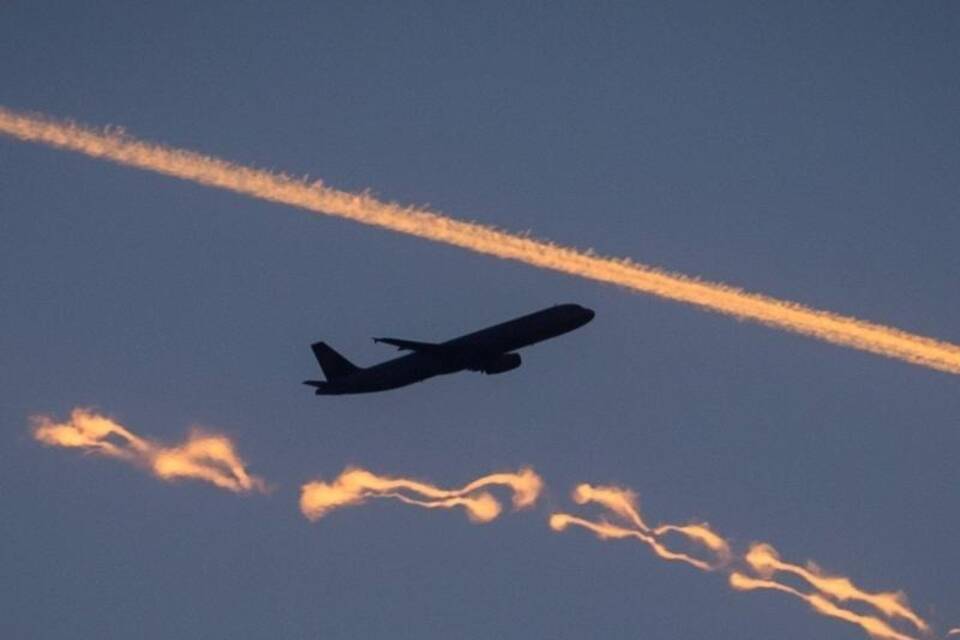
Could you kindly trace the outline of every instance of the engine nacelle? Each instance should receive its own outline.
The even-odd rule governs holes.
[[[518,368],[522,362],[521,356],[516,353],[507,353],[499,356],[495,359],[485,363],[479,369],[486,374],[500,374]]]

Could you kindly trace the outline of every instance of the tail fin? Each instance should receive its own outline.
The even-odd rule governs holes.
[[[328,381],[342,377],[360,369],[354,365],[345,358],[323,342],[316,342],[310,346],[324,374]]]

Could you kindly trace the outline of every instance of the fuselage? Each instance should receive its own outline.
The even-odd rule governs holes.
[[[486,364],[508,355],[517,358],[514,366],[519,366],[519,356],[510,352],[575,330],[589,322],[595,315],[592,310],[573,304],[563,304],[539,311],[431,346],[430,350],[416,350],[409,354],[366,368],[359,368],[341,377],[321,383],[308,381],[316,390],[317,395],[333,395],[374,392],[402,387],[436,376],[466,370],[485,370]]]

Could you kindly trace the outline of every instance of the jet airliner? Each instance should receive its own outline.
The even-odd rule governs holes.
[[[315,388],[316,395],[337,395],[376,392],[402,387],[436,376],[467,370],[497,375],[521,366],[521,357],[515,350],[573,331],[594,319],[595,312],[576,304],[565,304],[552,307],[440,343],[424,342],[392,338],[374,338],[374,342],[387,344],[412,353],[366,368],[358,367],[323,342],[317,342],[310,346],[327,380],[306,380],[304,384]]]

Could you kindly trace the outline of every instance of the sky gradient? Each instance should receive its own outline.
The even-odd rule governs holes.
[[[580,482],[630,486],[652,522],[708,521],[741,548],[762,539],[796,561],[809,559],[872,590],[902,589],[940,633],[960,622],[956,528],[958,378],[589,282],[7,139],[0,139],[0,415],[4,429],[0,456],[1,632],[8,637],[568,637],[861,638],[861,629],[821,617],[783,594],[733,592],[721,576],[659,561],[641,546],[548,528],[548,512],[577,508],[567,495]],[[346,9],[309,3],[134,7],[125,4],[13,3],[0,8],[0,106],[98,125],[123,125],[134,135],[379,196],[729,284],[950,341],[960,342],[958,175],[958,10],[948,4],[767,5],[691,3],[606,8],[359,4]],[[443,339],[547,305],[570,300],[596,309],[597,319],[581,331],[524,352],[524,367],[501,376],[458,375],[370,397],[315,398],[298,382],[317,373],[307,345],[322,338],[362,365],[390,356],[372,335]],[[270,494],[237,496],[197,482],[164,483],[116,461],[41,447],[29,435],[31,414],[65,415],[76,405],[97,407],[142,435],[179,443],[196,424],[230,436],[253,472],[274,486]],[[547,484],[541,506],[477,526],[458,514],[377,501],[311,523],[297,511],[298,487],[312,478],[334,479],[348,464],[457,487],[493,471],[533,466]]]

